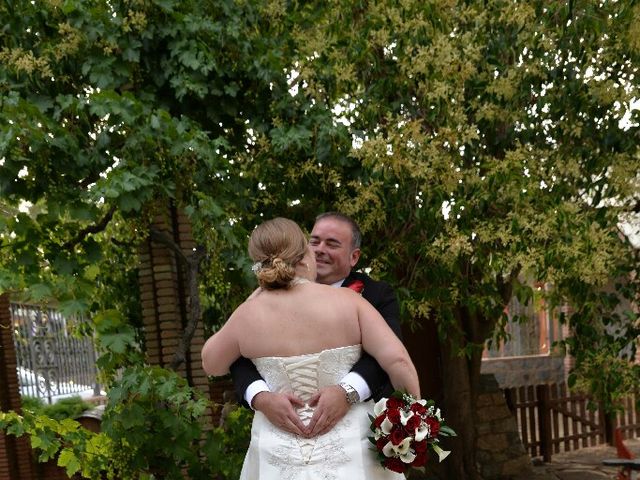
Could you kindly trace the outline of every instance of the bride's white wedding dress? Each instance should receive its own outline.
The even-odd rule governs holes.
[[[366,437],[370,434],[368,414],[373,411],[373,401],[353,405],[343,419],[330,432],[310,439],[302,438],[281,430],[270,423],[262,413],[256,412],[252,425],[251,442],[244,462],[240,480],[339,480],[343,479],[356,480],[404,480],[404,475],[389,471],[380,466],[375,453],[371,449],[372,445]],[[252,360],[272,391],[293,393],[306,402],[321,388],[338,383],[361,356],[361,344],[324,350],[317,353],[286,357],[261,357]],[[313,409],[306,406],[297,411],[306,425],[313,415]]]

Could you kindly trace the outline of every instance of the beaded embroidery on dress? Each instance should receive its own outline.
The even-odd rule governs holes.
[[[372,401],[352,406],[346,416],[329,432],[311,439],[301,438],[275,427],[260,412],[256,412],[252,427],[251,441],[242,470],[241,480],[259,479],[264,480],[301,480],[378,479],[383,480],[404,479],[403,475],[384,470],[378,463],[367,437],[370,433],[368,415],[372,410]],[[321,388],[338,383],[361,356],[361,344],[321,351],[317,353],[287,357],[260,357],[252,360],[273,392],[292,392],[306,402]],[[308,424],[313,414],[313,408],[306,405],[297,411],[303,423]]]

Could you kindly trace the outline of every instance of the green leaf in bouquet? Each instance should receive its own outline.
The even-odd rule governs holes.
[[[457,436],[456,432],[451,428],[445,425],[441,425],[440,428],[440,435],[447,436]]]

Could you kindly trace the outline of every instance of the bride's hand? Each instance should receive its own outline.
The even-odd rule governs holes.
[[[316,408],[307,428],[307,436],[312,437],[325,433],[332,429],[344,416],[348,411],[350,406],[346,399],[345,392],[343,388],[337,385],[331,385],[320,390],[309,400],[309,405]]]
[[[252,405],[255,410],[262,412],[273,425],[281,429],[296,435],[305,436],[305,432],[306,428],[300,419],[294,408],[303,408],[305,404],[299,398],[292,394],[276,393],[265,391],[257,394],[252,401]]]

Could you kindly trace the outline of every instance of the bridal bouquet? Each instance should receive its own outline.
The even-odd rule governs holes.
[[[374,415],[370,415],[372,435],[368,438],[375,446],[375,450],[382,466],[390,470],[400,473],[405,473],[411,467],[425,466],[427,459],[427,452],[429,448],[438,455],[439,461],[443,460],[449,455],[450,451],[445,451],[438,445],[439,437],[456,435],[452,429],[444,424],[440,411],[431,400],[418,400],[407,394],[400,392],[394,392],[390,398],[383,398],[374,405]]]

